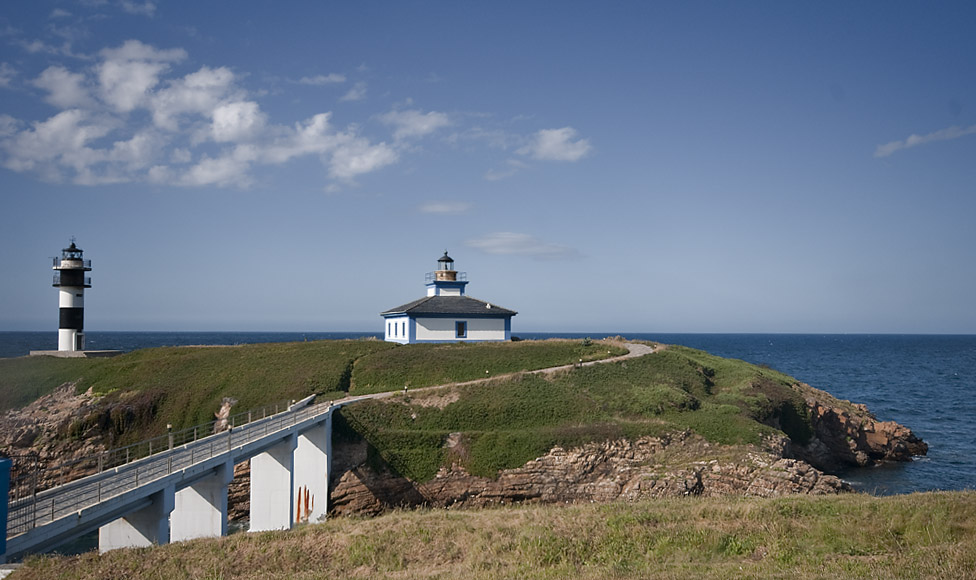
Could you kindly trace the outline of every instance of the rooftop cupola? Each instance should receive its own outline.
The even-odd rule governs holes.
[[[436,280],[444,280],[455,281],[457,278],[457,273],[454,269],[454,261],[448,254],[445,249],[444,255],[438,259],[438,268],[436,271]]]
[[[464,288],[467,283],[465,272],[457,272],[454,268],[454,261],[445,249],[444,255],[438,259],[438,268],[433,272],[429,272],[426,277],[427,287],[427,295],[431,296],[454,295],[459,296],[464,295]]]

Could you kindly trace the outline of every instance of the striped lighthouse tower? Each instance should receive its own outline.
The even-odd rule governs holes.
[[[91,261],[83,259],[83,250],[77,247],[72,237],[71,245],[63,250],[60,258],[55,257],[53,267],[56,272],[53,281],[53,286],[59,288],[59,328],[58,351],[83,351],[85,346],[84,331],[84,288],[91,288],[91,279],[84,274],[91,270]]]

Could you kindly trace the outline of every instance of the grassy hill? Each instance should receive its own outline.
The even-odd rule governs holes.
[[[784,578],[799,580],[818,578],[976,578],[976,492],[918,494],[881,498],[863,495],[818,497],[665,499],[646,502],[599,505],[505,507],[485,510],[393,512],[373,519],[341,518],[287,532],[247,534],[140,549],[128,549],[63,558],[46,556],[31,558],[10,580],[134,578],[279,579],[343,578],[583,578],[587,579]]]
[[[177,430],[212,420],[224,397],[236,399],[235,413],[284,400],[298,400],[314,393],[326,401],[352,394],[402,389],[403,385],[418,387],[565,364],[625,353],[624,349],[598,342],[558,341],[507,343],[414,345],[404,346],[373,340],[345,340],[243,345],[228,347],[171,347],[146,349],[111,358],[83,359],[79,358],[27,357],[0,359],[0,411],[21,407],[65,383],[74,383],[79,394],[88,390],[103,396],[102,407],[123,410],[113,444],[118,445],[165,433],[167,423]],[[64,430],[67,434],[80,435],[94,418]]]
[[[587,366],[546,375],[520,372],[615,356],[627,352],[613,341],[559,340],[467,344],[461,343],[403,346],[372,340],[344,340],[215,347],[178,347],[146,349],[107,359],[67,359],[32,357],[0,360],[0,410],[16,407],[69,381],[78,391],[102,394],[101,409],[60,428],[57,437],[102,437],[113,447],[165,433],[167,423],[177,430],[210,421],[226,396],[237,400],[236,412],[315,394],[322,400],[410,387],[409,393],[386,401],[364,402],[345,408],[337,419],[335,437],[365,437],[374,461],[416,482],[430,480],[441,466],[456,460],[443,445],[449,434],[460,434],[463,465],[473,475],[492,477],[501,469],[517,467],[556,446],[571,447],[589,442],[690,430],[715,443],[757,445],[764,435],[783,432],[793,440],[804,444],[812,432],[802,390],[794,379],[776,371],[674,345],[654,354],[615,363]],[[488,378],[498,377],[488,384],[454,386],[432,395],[417,391],[426,386]],[[428,397],[443,398],[431,405]]]
[[[777,426],[795,441],[805,443],[812,433],[802,388],[790,377],[771,370],[674,345],[658,353],[621,362],[576,368],[551,375],[521,374],[492,381],[489,385],[457,386],[432,395],[417,393],[345,407],[336,426],[336,438],[365,436],[376,458],[413,481],[423,482],[433,477],[441,466],[457,460],[473,475],[494,477],[498,470],[517,467],[559,445],[567,449],[590,442],[691,430],[715,443],[734,445],[758,445],[763,435],[778,433]],[[451,433],[461,433],[461,456],[443,444]],[[387,351],[382,357],[396,357],[398,351]]]

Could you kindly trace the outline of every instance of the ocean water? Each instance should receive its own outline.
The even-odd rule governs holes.
[[[881,420],[894,420],[909,427],[930,445],[928,455],[912,462],[846,471],[842,476],[860,490],[884,495],[933,490],[959,490],[976,488],[976,344],[976,335],[814,335],[766,334],[676,334],[607,332],[603,333],[516,333],[523,339],[559,337],[573,338],[615,336],[685,345],[721,356],[767,365],[836,396],[866,405]],[[145,347],[188,345],[233,344],[369,337],[382,335],[368,332],[251,333],[231,332],[90,332],[86,332],[87,348],[129,351]],[[31,350],[49,350],[57,348],[57,332],[0,332],[0,357],[24,356]]]

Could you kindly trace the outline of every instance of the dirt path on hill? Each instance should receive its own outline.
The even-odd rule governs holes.
[[[451,387],[475,385],[512,377],[519,374],[550,374],[579,367],[616,362],[647,355],[664,350],[667,346],[659,344],[653,347],[642,343],[622,342],[613,342],[614,345],[629,349],[627,354],[609,358],[576,363],[527,371],[520,371],[508,373],[462,382],[457,382],[412,389],[408,392],[414,394],[430,392]],[[388,398],[398,394],[408,393],[406,388],[401,391],[392,391],[347,397],[339,400],[331,401],[332,405],[339,407],[365,400]]]

